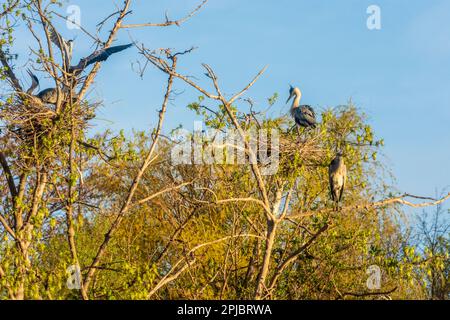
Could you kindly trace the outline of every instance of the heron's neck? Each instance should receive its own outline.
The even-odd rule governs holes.
[[[299,107],[300,103],[301,95],[296,95],[291,107],[291,109],[295,109],[295,108]]]

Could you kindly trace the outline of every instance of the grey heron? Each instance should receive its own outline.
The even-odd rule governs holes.
[[[343,156],[341,152],[338,152],[335,158],[331,162],[329,166],[329,180],[331,196],[332,200],[336,203],[336,209],[342,199],[347,177],[347,171]]]
[[[57,99],[58,95],[57,90],[56,88],[48,88],[41,91],[38,94],[34,95],[33,92],[39,85],[39,81],[35,74],[33,74],[30,70],[26,70],[30,76],[32,80],[32,83],[30,87],[27,91],[27,94],[33,97],[41,102],[45,104],[57,104]],[[62,99],[64,100],[66,97],[68,93],[68,88],[64,88],[61,92],[63,96]]]
[[[306,128],[310,127],[315,128],[316,126],[316,118],[314,110],[311,106],[307,105],[300,105],[300,101],[302,94],[299,88],[290,86],[289,97],[286,102],[287,104],[295,95],[290,111],[291,116],[293,117],[297,126],[305,127]]]

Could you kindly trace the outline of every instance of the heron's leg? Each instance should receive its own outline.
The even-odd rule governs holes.
[[[340,205],[339,207],[339,201],[336,201],[335,208],[336,206],[335,211],[338,212],[339,212]]]
[[[336,201],[332,199],[331,201],[332,201],[331,203],[331,207],[334,212],[336,211]]]
[[[300,130],[298,125],[296,125],[297,135],[297,139],[298,143],[301,143],[301,135]]]
[[[290,134],[292,131],[296,126],[297,125],[292,126],[287,132],[287,134]]]

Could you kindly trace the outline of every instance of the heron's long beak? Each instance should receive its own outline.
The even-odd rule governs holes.
[[[286,104],[290,101],[293,96],[293,94],[290,94],[289,98],[287,99]]]

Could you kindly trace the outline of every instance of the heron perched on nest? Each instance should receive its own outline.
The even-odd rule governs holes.
[[[300,101],[302,96],[302,94],[299,88],[290,86],[289,97],[286,102],[287,103],[294,97],[295,97],[292,104],[290,111],[291,116],[294,118],[298,130],[298,127],[302,127],[309,128],[309,127],[316,128],[316,117],[314,109],[308,105],[300,105]]]
[[[32,82],[30,87],[27,91],[27,95],[31,96],[40,102],[44,104],[55,104],[57,103],[58,93],[56,88],[48,88],[41,91],[38,94],[34,95],[33,93],[35,89],[39,86],[39,81],[36,75],[34,74],[29,70],[27,70],[27,71],[31,78]],[[63,100],[67,97],[68,93],[68,89],[67,88],[61,92],[63,96],[62,98]]]

